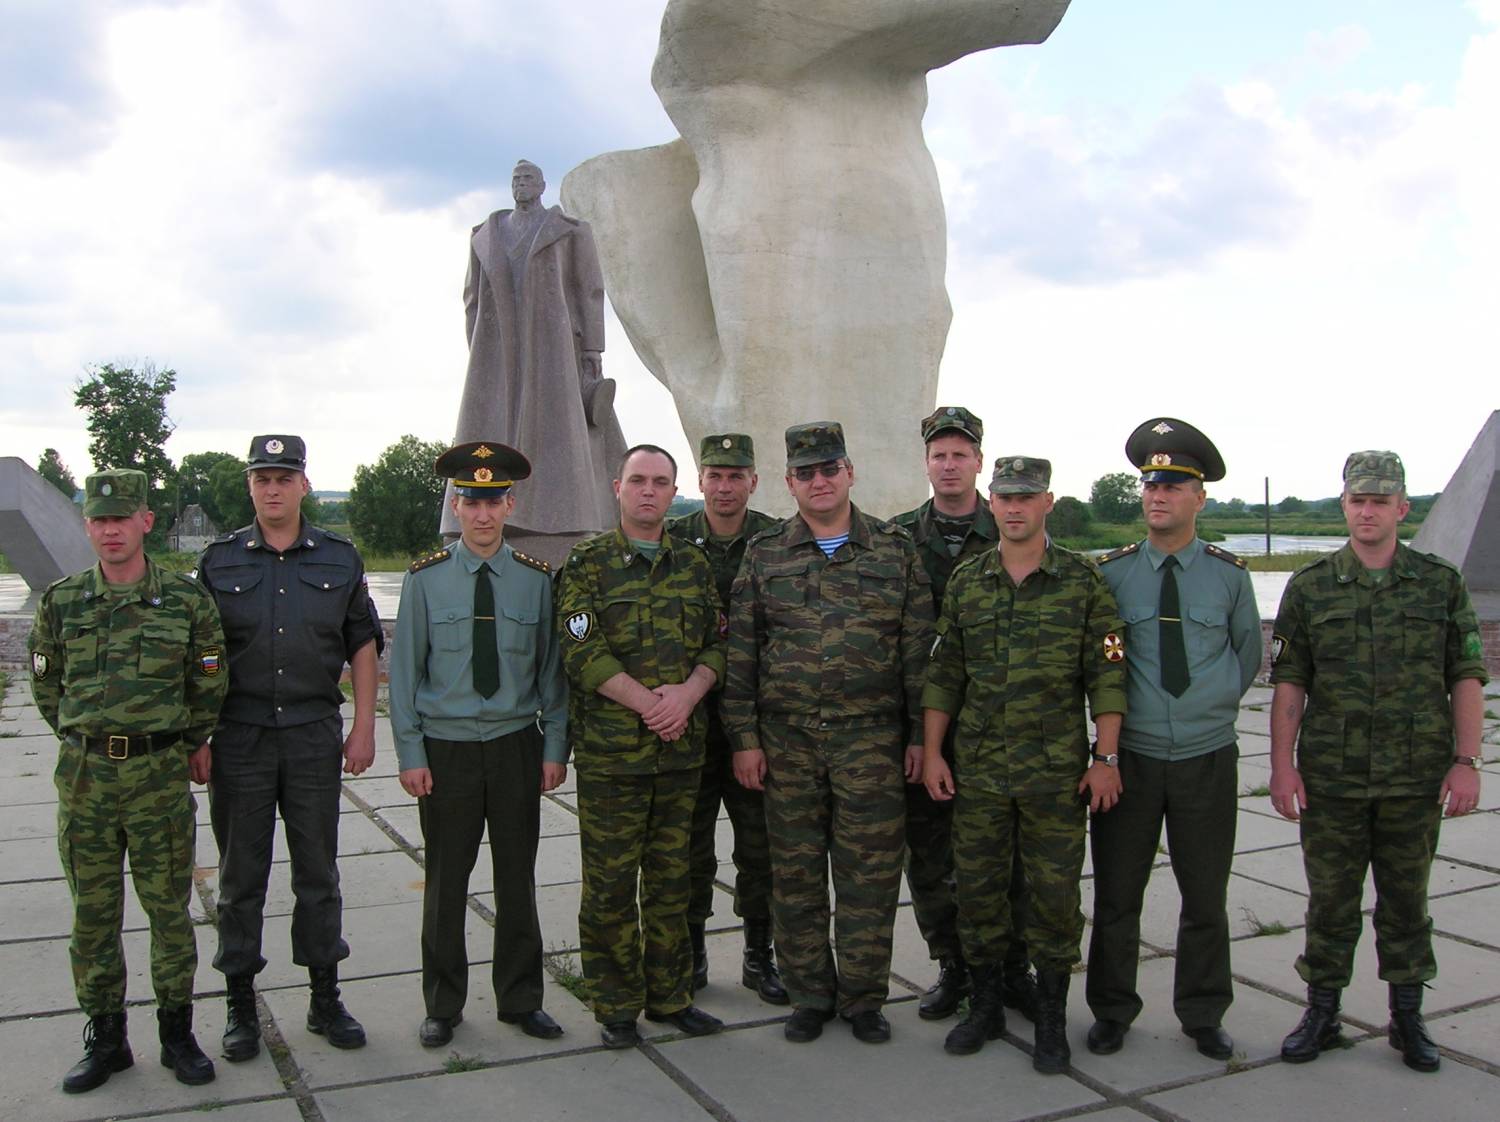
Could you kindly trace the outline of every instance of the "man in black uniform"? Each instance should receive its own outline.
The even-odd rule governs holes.
[[[222,1054],[230,1061],[246,1061],[259,1053],[259,1027],[252,979],[266,965],[261,953],[262,920],[278,806],[286,829],[295,898],[291,927],[293,962],[308,968],[312,991],[306,1026],[338,1048],[363,1047],[365,1032],[339,1001],[337,965],[350,951],[341,934],[341,899],[337,866],[340,770],[356,776],[368,768],[374,757],[374,706],[382,635],[359,555],[349,539],[303,522],[299,509],[308,490],[303,439],[289,435],[256,436],[251,446],[246,476],[256,517],[250,525],[214,540],[199,559],[198,578],[215,597],[223,620],[229,675],[229,692],[212,739],[211,819],[220,854],[216,968],[226,975],[229,1008]],[[355,708],[353,729],[343,738],[340,680],[346,662],[350,666]]]

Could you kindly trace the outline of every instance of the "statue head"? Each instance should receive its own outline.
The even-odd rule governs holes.
[[[541,198],[546,186],[542,171],[538,166],[526,160],[520,160],[514,168],[512,180],[512,193],[516,204],[527,204],[535,202]]]

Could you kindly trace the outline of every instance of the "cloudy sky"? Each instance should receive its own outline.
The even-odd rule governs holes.
[[[988,452],[1050,455],[1056,492],[1086,495],[1093,478],[1125,467],[1122,442],[1135,423],[1157,412],[1187,418],[1214,437],[1232,470],[1215,494],[1257,499],[1269,474],[1273,497],[1332,495],[1346,451],[1389,446],[1403,453],[1414,493],[1441,489],[1500,396],[1500,0],[1267,0],[1254,4],[1172,0],[1076,0],[1048,44],[973,55],[932,76],[927,128],[950,218],[948,284],[955,311],[938,396],[986,418]],[[179,372],[169,453],[245,450],[254,432],[298,431],[310,440],[314,487],[337,489],[404,432],[441,440],[452,433],[465,363],[461,292],[470,226],[509,202],[509,168],[522,156],[548,171],[550,204],[567,170],[601,151],[660,143],[675,135],[648,82],[664,0],[425,0],[0,1],[0,453],[35,460],[54,445],[80,478],[90,467],[72,388],[90,363],[151,361]],[[613,321],[604,369],[621,383],[619,410],[627,437],[689,452],[669,396],[637,362]]]

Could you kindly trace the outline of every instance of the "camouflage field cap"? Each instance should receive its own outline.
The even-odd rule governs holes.
[[[1051,463],[1045,459],[1022,456],[1003,456],[996,460],[989,489],[992,494],[1019,494],[1044,493],[1050,489]]]
[[[247,460],[247,470],[280,468],[305,472],[306,460],[305,442],[299,436],[282,434],[270,434],[253,437]]]
[[[1343,470],[1344,490],[1346,494],[1377,494],[1386,495],[1402,493],[1405,488],[1404,466],[1399,456],[1395,452],[1378,450],[1356,451],[1347,457]]]
[[[938,408],[921,422],[921,433],[924,444],[945,432],[952,431],[960,433],[966,436],[977,444],[982,444],[983,432],[983,423],[980,418],[964,407],[948,406]]]
[[[1209,482],[1221,481],[1227,473],[1222,457],[1209,438],[1193,426],[1176,418],[1156,417],[1140,423],[1127,440],[1125,450],[1130,461],[1141,473],[1142,483],[1180,483],[1190,479]]]
[[[801,467],[842,459],[847,456],[842,425],[833,421],[819,421],[789,427],[785,433],[788,470]]]
[[[501,498],[518,481],[528,478],[531,473],[531,465],[528,459],[516,449],[496,441],[475,441],[456,445],[439,456],[434,465],[435,473],[452,480],[454,494],[470,498]]]
[[[754,467],[755,461],[753,440],[749,435],[740,433],[725,433],[705,436],[700,443],[699,462],[701,467],[715,466],[732,467]]]
[[[114,469],[88,475],[84,483],[85,498],[83,510],[84,517],[122,517],[131,515],[146,505],[148,481],[144,472],[134,469]]]

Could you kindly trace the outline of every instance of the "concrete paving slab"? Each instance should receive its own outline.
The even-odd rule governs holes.
[[[55,837],[48,837],[0,842],[0,884],[43,879],[60,879],[63,875]]]
[[[1491,870],[1500,871],[1500,845],[1496,844],[1500,836],[1500,814],[1489,812],[1444,820],[1439,836],[1438,855]],[[1500,788],[1500,781],[1489,785]]]
[[[1228,889],[1228,914],[1232,939],[1254,934],[1261,924],[1301,925],[1306,909],[1305,897],[1231,873]],[[1156,867],[1148,883],[1142,909],[1141,937],[1144,942],[1165,949],[1174,948],[1181,905],[1181,897],[1170,867]],[[1093,908],[1093,883],[1090,879],[1083,884],[1083,911],[1091,917]]]
[[[0,778],[23,777],[35,774],[51,775],[56,766],[57,742],[52,735],[21,735],[7,730],[12,735],[0,735]]]
[[[152,1117],[154,1122],[204,1122],[206,1112],[214,1112],[209,1116],[228,1122],[302,1122],[303,1116],[295,1099],[288,1096],[269,1101],[249,1102],[227,1102],[222,1099],[211,1099],[206,1103],[189,1111],[176,1112]]]
[[[401,806],[409,806],[413,804],[413,798],[401,788],[399,781],[395,776],[378,776],[370,777],[362,776],[354,779],[346,778],[343,782],[344,790],[348,793],[357,796],[360,801],[372,807]]]
[[[57,815],[56,798],[49,803],[37,803],[7,808],[0,816],[0,842],[12,840],[34,838],[55,838],[57,831]]]
[[[653,1122],[703,1122],[704,1108],[638,1050],[607,1052],[602,1050],[519,1065],[317,1093],[316,1100],[326,1122],[367,1122],[374,1118],[494,1118],[501,1103],[506,1117],[536,1122],[577,1122],[581,1119],[649,1119]]]
[[[1042,1076],[1032,1070],[1029,1055],[1001,1040],[993,1043],[978,1057],[950,1057],[940,1047],[948,1026],[921,1022],[912,1001],[888,1009],[893,1034],[891,1043],[872,1047],[854,1040],[846,1025],[834,1020],[819,1040],[803,1046],[786,1042],[779,1023],[692,1040],[681,1040],[660,1046],[662,1055],[738,1122],[779,1122],[791,1118],[839,1122],[867,1122],[871,1118],[925,1118],[939,1115],[949,1122],[970,1119],[994,1122],[1068,1110],[1103,1102],[1097,1094],[1069,1076]]]
[[[1278,1063],[1152,1096],[1148,1103],[1195,1122],[1239,1122],[1246,1118],[1287,1119],[1314,1116],[1329,1119],[1418,1119],[1428,1122],[1474,1122],[1495,1117],[1495,1078],[1457,1063],[1445,1063],[1440,1078],[1407,1070],[1382,1036],[1349,1048],[1331,1050],[1313,1064],[1293,1065]],[[1314,1113],[1310,1104],[1320,1104]]]
[[[0,1117],[28,1122],[45,1122],[201,1108],[212,1101],[283,1094],[284,1089],[270,1062],[235,1065],[216,1063],[217,1080],[200,1088],[178,1084],[169,1071],[160,1066],[154,1010],[147,1008],[130,1009],[129,1033],[136,1060],[134,1067],[113,1076],[105,1087],[83,1096],[64,1095],[59,1088],[63,1074],[82,1054],[81,1033],[87,1020],[80,1014],[0,1022],[0,1050],[5,1056],[7,1076],[0,1079]],[[195,1031],[201,1044],[216,1040],[223,1032],[222,1010],[215,1011],[206,1003],[195,1012]]]
[[[1500,887],[1488,887],[1429,900],[1429,912],[1436,930],[1500,949],[1500,927],[1496,924],[1500,916]]]
[[[51,767],[34,770],[32,774],[9,777],[0,786],[0,808],[40,804],[55,807],[57,800],[57,794]],[[0,741],[0,752],[5,749]]]
[[[1442,1017],[1427,1017],[1429,1030],[1440,1047],[1448,1048],[1500,1068],[1500,1000],[1465,1012]]]

